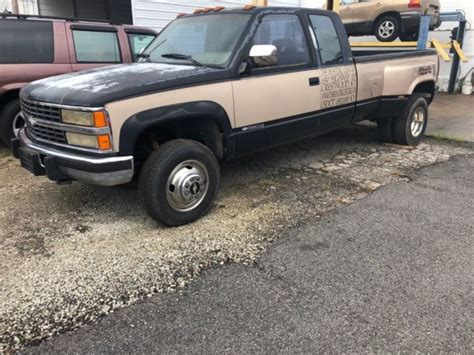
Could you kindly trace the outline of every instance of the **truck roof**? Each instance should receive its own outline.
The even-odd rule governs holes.
[[[220,8],[220,7],[196,9],[194,13],[188,14],[181,14],[180,17],[185,17],[200,16],[225,13],[229,14],[236,14],[234,13],[242,14],[249,13],[253,14],[264,13],[281,12],[285,12],[290,14],[294,13],[303,12],[325,14],[334,12],[328,10],[322,9],[309,8],[299,7],[293,7],[271,6],[263,7],[247,5],[242,7],[238,7]]]
[[[30,15],[20,14],[0,13],[0,20],[25,20],[40,21],[63,22],[68,22],[82,24],[92,24],[100,26],[102,25],[106,26],[109,25],[116,26],[120,26],[126,29],[142,30],[149,32],[158,33],[150,28],[119,23],[113,21],[90,19],[74,18],[60,17],[50,16]]]

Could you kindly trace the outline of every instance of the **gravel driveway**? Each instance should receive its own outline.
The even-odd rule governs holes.
[[[155,293],[172,291],[181,287],[194,278],[204,269],[228,262],[252,263],[270,241],[286,229],[315,218],[339,205],[350,203],[383,185],[402,179],[409,179],[408,174],[414,169],[448,160],[451,156],[474,153],[471,146],[428,139],[414,150],[379,145],[374,128],[359,126],[335,132],[325,137],[307,140],[256,154],[249,158],[224,164],[221,191],[215,204],[208,215],[194,224],[173,229],[163,228],[147,217],[141,208],[134,189],[103,188],[79,184],[58,186],[42,178],[35,178],[20,168],[18,163],[4,150],[0,150],[0,284],[0,351],[19,348],[66,330],[70,330]]]

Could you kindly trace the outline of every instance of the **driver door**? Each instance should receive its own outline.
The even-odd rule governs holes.
[[[241,130],[237,142],[237,150],[246,151],[252,150],[260,145],[267,145],[276,144],[296,137],[290,137],[294,133],[301,136],[301,131],[288,129],[289,124],[299,116],[303,116],[319,110],[321,105],[321,92],[319,84],[319,69],[313,67],[310,54],[310,49],[299,16],[291,14],[272,14],[264,17],[255,34],[253,41],[253,45],[274,45],[277,49],[277,64],[263,68],[253,63],[249,73],[232,82],[234,95],[235,117],[235,127]],[[277,129],[278,126],[284,130]]]

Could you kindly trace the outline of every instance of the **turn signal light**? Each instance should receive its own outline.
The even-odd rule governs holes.
[[[103,135],[99,135],[97,138],[98,146],[100,150],[109,150],[113,147],[111,147],[111,143],[110,136],[107,134]]]
[[[94,127],[99,128],[107,127],[107,121],[106,117],[105,112],[101,111],[97,111],[93,113]]]
[[[410,0],[408,7],[411,8],[421,8],[422,6],[421,4],[421,0]]]
[[[256,6],[251,4],[248,4],[244,6],[243,9],[244,10],[246,11],[254,9]]]
[[[205,9],[199,8],[197,10],[196,8],[193,12],[193,14],[199,14],[205,11],[203,10]]]
[[[225,7],[221,6],[215,6],[213,10],[217,12],[225,9]]]

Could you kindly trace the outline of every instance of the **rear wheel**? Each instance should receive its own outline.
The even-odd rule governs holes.
[[[428,104],[425,98],[419,94],[413,94],[403,114],[399,118],[394,119],[393,126],[392,125],[394,142],[398,144],[414,146],[418,145],[422,139],[426,130],[428,122]]]
[[[218,191],[220,172],[218,161],[212,151],[204,145],[195,141],[180,139],[176,139],[163,144],[148,157],[141,172],[139,182],[139,190],[147,212],[154,219],[167,226],[180,226],[194,221],[204,215],[209,209]]]
[[[0,137],[7,146],[10,146],[10,142],[13,138],[17,137],[20,129],[24,127],[25,123],[24,119],[21,113],[21,111],[19,99],[16,99],[6,104],[4,108],[0,114]]]
[[[395,40],[399,36],[400,30],[400,23],[397,17],[391,16],[384,16],[377,21],[375,25],[375,35],[379,41],[384,42],[391,42]]]

